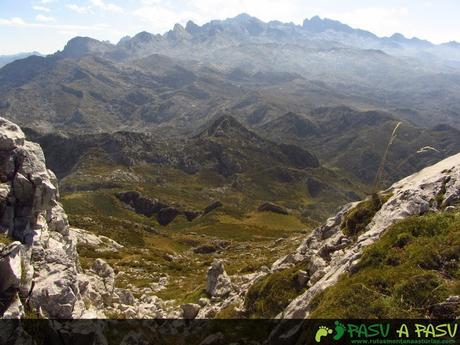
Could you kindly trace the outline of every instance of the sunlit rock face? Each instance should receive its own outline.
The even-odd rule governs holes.
[[[305,318],[309,316],[311,309],[311,301],[319,293],[335,283],[342,274],[350,272],[359,261],[363,253],[363,249],[376,242],[385,231],[397,221],[412,216],[422,215],[430,211],[436,211],[447,208],[455,203],[460,197],[460,153],[401,180],[382,193],[390,196],[376,212],[371,221],[356,240],[352,239],[343,232],[343,223],[346,216],[359,203],[352,203],[345,206],[333,217],[329,219],[325,224],[315,230],[299,247],[296,252],[280,259],[274,263],[272,270],[282,269],[296,262],[309,261],[309,289],[292,301],[280,316],[284,318]]]

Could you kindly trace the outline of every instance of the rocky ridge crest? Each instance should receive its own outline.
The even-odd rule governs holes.
[[[460,153],[459,153],[401,180],[382,193],[390,197],[375,214],[363,232],[355,239],[345,234],[343,230],[344,220],[351,210],[357,206],[359,202],[347,204],[334,216],[328,219],[326,223],[315,230],[308,236],[295,252],[280,259],[273,264],[272,271],[279,270],[290,266],[298,262],[309,262],[309,273],[308,289],[302,294],[293,300],[278,317],[285,318],[308,318],[311,311],[311,303],[313,298],[328,287],[334,285],[342,274],[352,271],[359,262],[365,248],[376,242],[389,227],[399,220],[412,216],[422,215],[428,212],[439,212],[453,207],[454,203],[460,199]]]

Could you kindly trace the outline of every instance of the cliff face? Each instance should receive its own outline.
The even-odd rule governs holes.
[[[70,235],[67,217],[60,203],[56,177],[46,166],[44,156],[40,146],[27,140],[19,127],[0,117],[0,229],[4,244],[0,244],[0,276],[2,280],[0,287],[0,295],[3,307],[0,311],[3,317],[19,317],[24,316],[25,311],[36,312],[48,317],[65,318],[81,317],[85,310],[79,289],[77,276],[79,270],[75,240]]]

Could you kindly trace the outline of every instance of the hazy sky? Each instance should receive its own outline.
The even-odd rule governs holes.
[[[304,18],[310,18],[315,15],[339,20],[351,26],[368,30],[382,36],[388,36],[398,31],[409,37],[417,36],[438,43],[455,40],[460,42],[460,0],[416,0],[400,1],[388,0],[384,1],[364,0],[223,0],[79,0],[0,0],[0,54],[8,54],[36,50],[42,53],[50,53],[61,49],[70,38],[78,35],[116,42],[123,36],[132,35],[144,30],[154,33],[163,33],[172,28],[175,23],[185,24],[190,19],[200,25],[212,19],[223,19],[243,13],[247,13],[265,21],[278,20],[300,24]]]

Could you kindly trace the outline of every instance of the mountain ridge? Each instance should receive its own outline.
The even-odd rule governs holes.
[[[36,118],[34,111],[43,114],[36,126],[60,127],[68,124],[72,127],[83,126],[84,130],[102,131],[115,130],[121,126],[131,127],[182,126],[189,132],[195,123],[202,125],[205,121],[187,121],[180,117],[202,117],[204,113],[218,113],[223,105],[243,97],[244,93],[270,91],[270,83],[280,84],[281,93],[291,100],[289,107],[306,102],[312,108],[331,104],[397,111],[400,118],[430,126],[443,122],[459,127],[460,69],[453,66],[457,55],[450,51],[455,45],[436,46],[440,54],[422,50],[419,39],[406,39],[401,34],[384,39],[335,21],[314,17],[301,25],[273,22],[265,23],[247,14],[224,20],[215,20],[200,26],[189,23],[188,27],[177,26],[162,36],[143,32],[114,44],[85,37],[76,37],[70,40],[63,50],[47,57],[19,60],[0,69],[0,114],[21,123],[21,116],[29,112],[19,99],[27,97],[34,103],[32,121]],[[133,98],[130,94],[133,87],[145,89]],[[77,96],[63,104],[59,99]],[[184,102],[195,103],[196,112]],[[449,49],[448,60],[441,57]],[[104,90],[111,95],[104,95],[95,89]],[[49,80],[53,83],[42,83],[38,80]],[[169,91],[157,97],[160,90]],[[411,114],[397,109],[410,109]],[[395,43],[405,45],[396,49]],[[57,90],[56,85],[61,85],[62,90]],[[460,49],[457,57],[460,65]],[[355,39],[360,35],[366,39]],[[391,103],[394,109],[387,109]],[[136,119],[130,119],[135,112]]]

